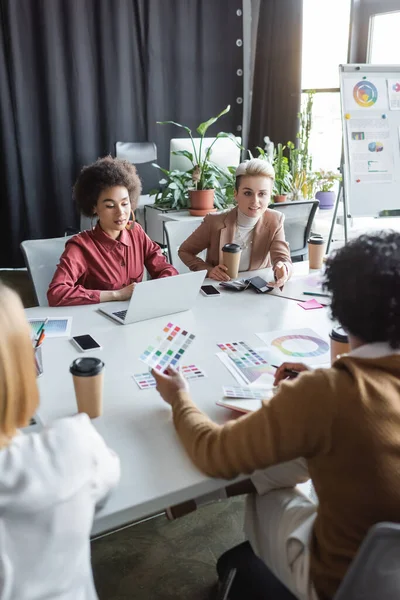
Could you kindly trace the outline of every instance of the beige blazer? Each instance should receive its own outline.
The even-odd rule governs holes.
[[[237,207],[225,212],[208,214],[204,219],[201,225],[183,242],[178,251],[180,259],[193,271],[206,269],[210,270],[215,266],[223,263],[222,248],[225,244],[233,241],[236,229],[237,217]],[[279,260],[287,264],[289,277],[292,271],[292,265],[290,257],[289,246],[285,239],[283,224],[284,220],[284,215],[278,211],[267,209],[261,217],[255,226],[251,250],[250,271],[276,265]],[[196,255],[207,248],[206,261],[204,261]]]

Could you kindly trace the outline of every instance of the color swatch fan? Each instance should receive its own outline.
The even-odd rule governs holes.
[[[189,346],[195,338],[195,335],[182,328],[169,322],[163,329],[162,334],[156,338],[155,342],[147,347],[140,357],[141,360],[152,368],[164,372],[169,366],[176,368],[178,363],[187,350]]]

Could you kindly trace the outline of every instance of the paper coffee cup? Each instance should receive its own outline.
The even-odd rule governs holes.
[[[332,329],[330,334],[331,346],[331,364],[341,355],[350,352],[350,347],[347,334],[342,327],[336,327]]]
[[[325,252],[325,240],[320,236],[312,236],[308,239],[308,243],[309,265],[310,269],[321,269],[323,264],[323,260]]]
[[[102,415],[103,382],[104,374],[104,364],[99,358],[83,357],[74,360],[70,367],[70,372],[73,377],[78,412],[85,412],[91,419]]]
[[[223,257],[223,264],[228,268],[227,273],[230,278],[233,279],[237,278],[239,270],[239,266],[241,254],[242,251],[239,245],[234,243],[229,243],[224,245],[222,249]]]

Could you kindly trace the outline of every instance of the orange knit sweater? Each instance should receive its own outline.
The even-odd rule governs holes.
[[[188,453],[198,468],[211,476],[229,478],[300,457],[305,457],[319,500],[318,513],[314,526],[311,547],[311,577],[320,600],[331,600],[370,526],[379,521],[400,521],[400,355],[391,355],[381,358],[371,359],[346,356],[335,362],[332,368],[303,373],[296,380],[281,383],[278,393],[269,401],[264,402],[261,409],[222,426],[214,424],[195,406],[186,392],[179,392],[173,404],[173,416],[176,429]]]

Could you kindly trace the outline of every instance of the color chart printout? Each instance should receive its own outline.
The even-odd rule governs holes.
[[[190,365],[178,367],[180,373],[188,380],[198,379],[207,377],[206,376],[205,372],[200,368],[193,364]],[[135,374],[132,376],[134,380],[137,384],[140,389],[147,389],[151,388],[156,387],[156,382],[154,378],[150,372],[143,372],[145,373]]]
[[[139,358],[150,367],[163,373],[169,366],[176,368],[180,360],[186,352],[188,348],[195,338],[195,335],[182,328],[169,322],[163,329],[162,334],[156,338],[155,342],[147,347]]]
[[[266,375],[271,377],[271,388],[274,377],[275,370],[260,353],[249,346],[246,342],[239,341],[216,344],[229,357],[238,373],[245,382],[249,384],[254,382],[262,376]]]

